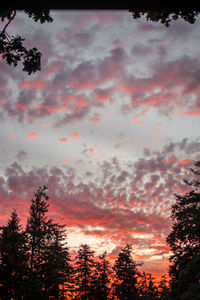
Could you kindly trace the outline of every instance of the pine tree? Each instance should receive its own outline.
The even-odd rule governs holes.
[[[128,244],[123,248],[121,249],[120,253],[119,253],[114,265],[114,270],[116,274],[116,283],[114,284],[115,288],[115,295],[121,300],[133,300],[138,299],[137,292],[136,283],[137,285],[137,266],[131,255],[132,246]]]
[[[171,279],[171,283],[172,295],[174,299],[190,299],[188,295],[190,295],[191,299],[200,299],[200,223],[200,195],[199,190],[200,186],[200,182],[197,178],[200,174],[200,161],[195,163],[197,170],[191,169],[192,173],[195,177],[192,181],[185,180],[186,184],[191,185],[192,190],[184,195],[176,195],[176,202],[172,207],[172,215],[173,225],[171,233],[167,236],[167,242],[170,246],[173,253],[170,258],[171,264],[169,272]]]
[[[48,208],[49,204],[46,202],[49,198],[46,193],[47,187],[43,186],[44,187],[39,187],[37,191],[34,195],[34,199],[32,199],[30,209],[30,215],[27,220],[26,233],[27,231],[29,245],[30,257],[29,276],[30,280],[29,289],[29,295],[30,299],[45,299],[44,280],[44,275],[42,272],[43,259],[44,253],[47,248],[47,242],[50,236],[50,228],[53,220],[47,218],[46,213],[48,212]]]
[[[137,288],[138,286],[139,299],[144,300],[153,300],[158,299],[157,296],[157,288],[154,283],[153,280],[152,276],[150,273],[146,272],[143,271],[139,276],[140,277],[138,281]]]
[[[28,255],[27,240],[25,232],[22,230],[22,226],[20,224],[20,220],[18,216],[16,211],[14,210],[11,215],[11,217],[8,221],[7,225],[0,228],[1,232],[0,237],[0,291],[1,299],[22,299],[26,294],[26,287],[28,271]]]
[[[46,251],[44,252],[43,259],[42,273],[44,274],[45,289],[48,296],[54,297],[55,300],[60,299],[66,294],[70,294],[70,284],[71,280],[72,268],[70,264],[71,259],[70,258],[68,247],[66,245],[66,234],[64,229],[65,225],[61,225],[54,223],[51,227],[51,235],[49,239]]]
[[[75,277],[77,289],[78,297],[78,299],[82,299],[84,300],[91,299],[92,289],[92,283],[91,285],[94,268],[94,253],[87,244],[82,244],[78,250],[78,254],[75,259]]]
[[[166,275],[162,275],[161,279],[158,285],[158,299],[163,300],[169,300],[171,299],[170,294],[169,283],[166,277]]]
[[[112,272],[110,263],[109,262],[106,258],[107,253],[105,251],[103,254],[99,256],[99,261],[96,262],[95,267],[95,273],[93,276],[92,284],[93,288],[93,295],[94,299],[99,300],[104,300],[108,299],[108,296],[110,292],[110,286],[109,288],[110,282],[110,277]]]

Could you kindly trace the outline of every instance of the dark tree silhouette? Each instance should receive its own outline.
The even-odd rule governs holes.
[[[30,216],[27,220],[26,233],[27,231],[30,253],[30,288],[29,295],[30,299],[35,299],[47,297],[52,294],[57,300],[61,292],[59,286],[64,283],[65,279],[67,280],[69,269],[69,256],[68,249],[62,243],[63,239],[65,239],[65,235],[63,229],[65,227],[53,222],[52,219],[48,218],[46,214],[48,211],[49,204],[47,202],[49,198],[46,193],[47,187],[43,186],[38,188],[38,190],[35,194],[35,198],[32,201],[30,209]]]
[[[139,296],[138,300],[139,299],[144,300],[153,300],[158,299],[157,297],[158,293],[157,292],[157,288],[155,285],[151,274],[147,272],[143,272],[139,274],[138,284],[137,285]]]
[[[174,299],[200,299],[200,284],[199,286],[200,278],[200,195],[199,191],[200,185],[198,178],[200,174],[200,160],[194,164],[198,169],[190,169],[195,178],[191,181],[185,180],[186,184],[191,186],[192,190],[184,195],[175,195],[176,201],[172,208],[172,215],[173,225],[171,233],[167,236],[167,241],[173,253],[170,258],[171,264],[169,272],[171,279],[171,283],[172,295]]]
[[[47,246],[45,251],[42,257],[43,260],[42,271],[44,278],[45,289],[48,297],[52,297],[56,300],[60,299],[65,296],[63,295],[68,292],[69,288],[68,284],[71,280],[70,278],[73,270],[70,265],[70,261],[71,261],[69,252],[68,248],[66,244],[66,233],[64,229],[65,225],[61,225],[54,223],[51,229],[51,234],[49,237]]]
[[[162,275],[161,279],[158,285],[158,299],[165,300],[172,300],[170,296],[170,292],[169,283],[166,277],[166,275]]]
[[[0,234],[0,299],[22,299],[26,294],[26,289],[28,270],[28,255],[27,240],[25,232],[21,229],[20,221],[16,211],[13,211],[11,217],[8,221],[7,225],[0,228],[1,233]]]
[[[92,279],[92,285],[93,295],[94,299],[99,300],[104,300],[108,299],[108,296],[110,292],[110,279],[112,271],[111,266],[109,262],[106,258],[107,253],[105,251],[103,254],[99,256],[99,261],[96,262],[95,267],[95,272]]]
[[[137,290],[136,283],[137,285],[137,266],[131,255],[132,247],[132,246],[128,244],[123,248],[121,250],[115,262],[114,267],[113,267],[116,274],[116,280],[114,286],[115,286],[115,290],[114,292],[118,299],[123,300],[133,300],[138,299]]]
[[[156,10],[150,9],[139,9],[135,8],[137,9],[129,9],[129,10],[132,14],[133,18],[136,19],[140,18],[144,15],[147,21],[159,22],[159,21],[167,27],[169,26],[172,20],[176,20],[180,18],[192,24],[195,23],[197,17],[200,13],[200,9],[170,9],[172,8],[166,9],[167,8],[161,9],[154,9]]]
[[[76,286],[77,284],[78,299],[85,299],[83,300],[91,299],[92,291],[92,283],[91,285],[94,268],[94,253],[87,244],[82,244],[78,250],[78,254],[75,259],[75,272],[76,272],[75,276]]]
[[[35,46],[34,48],[27,50],[23,43],[25,39],[18,35],[14,36],[10,36],[7,31],[8,26],[13,20],[16,17],[17,11],[16,9],[0,9],[0,18],[2,22],[5,22],[3,29],[0,32],[0,53],[3,59],[5,59],[8,64],[16,67],[20,61],[22,61],[23,67],[23,71],[28,72],[29,75],[37,71],[41,70],[41,58],[42,54],[38,50]],[[36,22],[40,21],[40,23],[48,22],[52,22],[53,20],[48,9],[23,9],[24,13],[26,14]]]

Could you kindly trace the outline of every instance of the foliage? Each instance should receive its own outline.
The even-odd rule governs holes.
[[[110,292],[110,277],[112,273],[112,271],[111,266],[109,262],[106,258],[106,252],[103,253],[103,254],[99,256],[99,262],[98,260],[95,264],[95,272],[92,279],[92,291],[94,299],[99,300],[104,300],[108,299],[108,296]]]
[[[39,188],[35,195],[35,197],[32,201],[30,208],[30,216],[27,221],[26,231],[28,236],[28,241],[30,254],[29,269],[29,278],[31,279],[31,283],[29,291],[29,299],[36,299],[39,297],[47,297],[52,296],[58,300],[61,293],[60,287],[64,282],[68,280],[69,274],[71,270],[69,263],[70,259],[68,249],[64,243],[66,236],[64,228],[66,226],[53,223],[52,219],[48,218],[46,214],[49,206],[47,202],[49,198],[46,193],[47,187],[44,186]]]
[[[137,291],[136,287],[137,281],[136,275],[137,277],[137,269],[136,264],[131,255],[132,246],[128,244],[123,248],[121,249],[120,253],[119,253],[114,265],[114,270],[116,274],[115,293],[119,300],[120,299],[134,300],[137,299]]]
[[[76,264],[75,271],[75,276],[76,284],[78,287],[77,291],[78,291],[79,298],[77,299],[82,299],[87,300],[85,299],[91,298],[92,290],[92,284],[91,286],[93,271],[94,273],[94,253],[87,244],[82,244],[79,249],[78,251],[78,255],[76,257],[75,266]]]
[[[200,182],[198,178],[200,174],[200,161],[195,164],[198,169],[190,169],[194,178],[185,181],[187,185],[191,186],[192,190],[184,195],[176,195],[176,201],[172,208],[172,215],[173,225],[171,233],[167,236],[167,243],[171,246],[172,256],[170,257],[171,265],[169,269],[170,281],[170,286],[165,276],[162,277],[160,283],[156,286],[150,273],[138,273],[136,262],[132,259],[132,247],[129,243],[121,249],[112,268],[106,257],[106,253],[102,254],[97,261],[94,257],[94,251],[86,244],[81,245],[73,263],[70,257],[69,250],[67,246],[65,226],[54,222],[47,216],[49,204],[48,205],[47,186],[39,187],[32,200],[25,230],[22,230],[17,212],[13,211],[7,225],[0,227],[0,300],[10,299],[23,300],[39,299],[43,300],[51,298],[57,300],[65,299],[104,300],[110,299],[127,300],[186,300],[191,299],[200,300],[200,197],[199,192]]]
[[[1,232],[0,237],[0,291],[1,299],[10,299],[15,297],[19,298],[25,294],[26,286],[26,278],[28,270],[28,265],[27,263],[28,259],[27,244],[27,240],[25,232],[21,228],[20,221],[16,211],[14,210],[11,215],[11,217],[8,221],[7,225],[0,228]]]
[[[167,27],[169,26],[171,21],[174,20],[181,18],[188,22],[192,24],[196,22],[196,17],[199,15],[200,11],[199,9],[168,9],[163,9],[150,10],[144,9],[129,9],[129,10],[132,14],[133,18],[136,19],[140,18],[145,15],[147,21],[151,20],[149,21],[157,22],[159,21]]]
[[[152,275],[150,273],[146,272],[139,273],[138,284],[137,286],[139,295],[139,299],[144,300],[150,300],[157,299],[157,289],[153,281]]]
[[[22,61],[23,67],[23,71],[27,72],[29,75],[37,71],[41,70],[41,57],[42,55],[35,46],[34,48],[27,50],[22,41],[26,40],[19,35],[14,36],[10,36],[6,30],[8,26],[13,20],[16,16],[17,10],[9,9],[0,10],[0,18],[3,23],[6,19],[6,23],[2,31],[0,31],[0,53],[3,59],[5,59],[8,64],[16,67],[20,61]],[[24,12],[31,18],[36,22],[40,21],[40,23],[48,22],[52,22],[53,20],[48,9],[25,9]]]
[[[186,299],[185,295],[191,294],[191,295],[195,294],[196,300],[199,294],[200,286],[199,287],[200,277],[200,271],[199,264],[195,264],[200,261],[200,194],[199,192],[200,182],[197,178],[200,174],[200,169],[191,169],[192,173],[196,178],[191,181],[185,180],[186,184],[189,184],[193,189],[184,195],[176,195],[176,203],[172,207],[172,215],[173,225],[171,233],[167,236],[167,242],[170,246],[173,253],[170,259],[172,264],[169,271],[171,278],[171,282],[172,294],[175,299]],[[200,161],[195,164],[197,168],[200,168]]]

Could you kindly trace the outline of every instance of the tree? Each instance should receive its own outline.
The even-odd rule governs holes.
[[[108,299],[108,296],[110,292],[110,286],[109,288],[110,282],[110,277],[112,272],[110,263],[109,262],[106,258],[107,253],[105,251],[103,254],[99,256],[99,261],[96,262],[95,267],[95,273],[93,277],[92,283],[93,289],[93,295],[94,299],[99,300],[104,300]]]
[[[158,285],[158,299],[163,300],[169,300],[171,299],[170,294],[169,284],[165,274],[161,278],[161,279]]]
[[[66,245],[66,234],[64,229],[65,225],[61,225],[54,223],[52,227],[52,231],[49,239],[46,251],[44,252],[43,259],[42,273],[44,274],[44,278],[45,288],[48,296],[54,297],[55,300],[59,299],[64,298],[64,294],[69,292],[70,294],[70,289],[68,285],[71,280],[72,268],[69,263],[71,261],[68,248]]]
[[[0,11],[0,18],[2,22],[6,22],[3,28],[0,32],[0,53],[3,59],[6,59],[6,62],[10,65],[17,66],[19,61],[22,61],[23,67],[23,71],[27,71],[29,75],[37,71],[41,70],[41,58],[42,54],[38,50],[38,49],[34,47],[28,50],[24,45],[23,42],[25,39],[18,35],[14,36],[10,36],[7,31],[8,26],[13,20],[16,17],[17,11],[16,9],[4,9]],[[24,13],[26,14],[36,22],[40,21],[40,23],[48,22],[52,22],[53,20],[48,9],[24,9]]]
[[[175,195],[176,201],[172,208],[172,212],[171,216],[173,221],[173,225],[171,233],[167,236],[167,242],[171,248],[173,254],[170,258],[171,265],[169,271],[171,278],[171,282],[172,296],[176,299],[189,299],[187,295],[192,295],[193,299],[200,299],[200,258],[200,195],[199,191],[200,185],[200,181],[197,179],[200,174],[200,160],[194,164],[198,169],[190,169],[195,178],[190,181],[184,179],[185,183],[192,187],[192,190],[184,195]]]
[[[137,284],[137,266],[134,260],[132,259],[131,254],[132,246],[128,244],[123,248],[121,250],[115,262],[114,267],[113,266],[116,276],[116,283],[114,284],[115,288],[115,295],[119,298],[117,299],[129,300],[133,300],[138,299],[136,284]]]
[[[28,255],[27,240],[25,232],[21,229],[20,220],[15,210],[11,213],[11,217],[8,221],[7,225],[0,228],[1,232],[0,237],[0,291],[1,299],[22,299],[26,294],[26,287],[28,271]]]
[[[200,12],[200,10],[198,9],[168,9],[163,9],[150,10],[144,9],[129,9],[129,10],[132,14],[133,18],[136,19],[140,18],[145,15],[147,21],[151,20],[149,21],[157,22],[159,21],[167,27],[169,26],[171,21],[174,20],[181,18],[188,22],[192,24],[195,23],[196,19]]]
[[[78,295],[79,299],[83,299],[85,300],[90,299],[92,292],[92,284],[91,286],[93,272],[94,270],[94,253],[87,244],[82,244],[78,250],[78,254],[75,259],[75,266],[76,264],[75,271],[75,277]]]
[[[34,194],[35,198],[33,198],[31,203],[30,210],[30,215],[27,220],[26,230],[28,237],[30,256],[29,268],[30,272],[30,292],[29,290],[30,299],[40,299],[40,297],[44,297],[45,292],[44,287],[44,275],[42,271],[43,266],[44,262],[44,257],[47,250],[48,252],[48,242],[51,237],[52,230],[53,228],[53,224],[51,219],[47,218],[46,214],[48,211],[49,204],[47,202],[49,198],[46,193],[47,187],[43,186],[38,188],[37,192]]]
[[[139,299],[144,300],[152,300],[157,299],[157,289],[153,281],[152,275],[150,273],[146,272],[143,272],[139,274],[139,279],[137,287],[138,287]]]

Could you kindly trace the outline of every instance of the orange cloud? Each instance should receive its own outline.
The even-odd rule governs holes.
[[[32,132],[27,135],[27,139],[32,139],[37,137],[38,136],[38,132]]]

